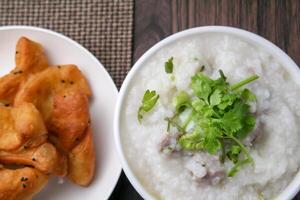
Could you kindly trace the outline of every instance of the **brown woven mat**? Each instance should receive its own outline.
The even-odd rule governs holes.
[[[131,64],[131,53],[133,10],[133,0],[0,0],[0,26],[7,25],[29,25],[41,27],[53,30],[61,33],[75,40],[84,46],[98,58],[106,68],[113,78],[119,88]]]

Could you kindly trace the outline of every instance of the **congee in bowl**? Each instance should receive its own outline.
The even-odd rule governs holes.
[[[149,194],[158,199],[175,200],[256,199],[271,199],[276,197],[286,188],[298,171],[300,164],[300,135],[299,131],[300,101],[299,84],[295,81],[293,72],[282,65],[280,61],[267,50],[258,44],[229,33],[201,33],[182,38],[166,45],[156,51],[147,58],[133,76],[129,83],[124,98],[122,110],[120,114],[120,139],[125,158],[134,175]]]

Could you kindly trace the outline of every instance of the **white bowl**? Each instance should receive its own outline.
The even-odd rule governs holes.
[[[233,35],[243,39],[248,42],[256,44],[260,46],[270,53],[274,57],[285,67],[290,71],[293,77],[292,78],[300,85],[300,70],[296,64],[288,55],[275,45],[267,40],[255,34],[241,29],[229,27],[217,26],[204,26],[190,29],[174,34],[166,38],[155,45],[151,48],[136,62],[131,70],[128,74],[120,90],[119,96],[115,112],[114,125],[114,131],[117,148],[123,169],[126,175],[134,187],[144,199],[150,200],[155,199],[145,188],[137,178],[130,167],[127,160],[125,155],[120,135],[122,134],[121,123],[121,113],[124,109],[124,100],[127,94],[129,87],[133,78],[138,75],[139,70],[143,67],[145,62],[149,59],[159,50],[167,45],[176,41],[180,39],[189,37],[195,35],[206,33],[221,33]],[[285,200],[292,199],[297,193],[300,189],[300,172],[298,172],[295,177],[291,182],[284,190],[276,199],[281,200]]]

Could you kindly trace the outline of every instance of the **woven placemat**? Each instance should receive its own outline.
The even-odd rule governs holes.
[[[0,26],[9,25],[27,25],[36,26],[53,30],[61,33],[75,40],[81,44],[94,54],[102,63],[111,75],[119,88],[123,80],[131,65],[133,9],[133,0],[0,0]]]

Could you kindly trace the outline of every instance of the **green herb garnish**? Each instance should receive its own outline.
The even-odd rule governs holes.
[[[146,90],[143,97],[141,106],[139,107],[138,114],[138,120],[141,124],[141,120],[143,119],[143,114],[150,111],[155,105],[159,98],[159,95],[155,93],[157,92],[155,91]]]
[[[173,72],[173,57],[169,58],[167,62],[165,62],[165,72],[169,74]]]
[[[190,98],[188,94],[186,92],[182,91],[174,98],[173,97],[172,104],[176,109],[176,112],[180,112],[183,111],[186,106],[188,106],[189,102],[190,102]]]
[[[249,102],[256,100],[256,96],[248,89],[242,89],[242,87],[257,79],[257,75],[252,76],[235,84],[231,85],[227,82],[224,73],[220,70],[220,77],[214,80],[200,72],[192,77],[190,86],[196,98],[192,98],[185,92],[181,92],[174,98],[172,103],[176,110],[173,117],[167,119],[168,123],[168,128],[173,125],[180,132],[180,136],[178,142],[183,150],[194,151],[205,151],[214,155],[220,152],[220,160],[222,163],[227,159],[233,162],[233,167],[228,171],[228,176],[233,176],[246,164],[253,162],[253,160],[249,153],[248,149],[242,144],[241,140],[248,136],[255,126],[256,120],[254,116],[250,113],[250,109]],[[191,112],[187,122],[180,122],[178,116],[186,109],[190,109]],[[189,122],[194,122],[194,128],[189,132],[185,131]]]

